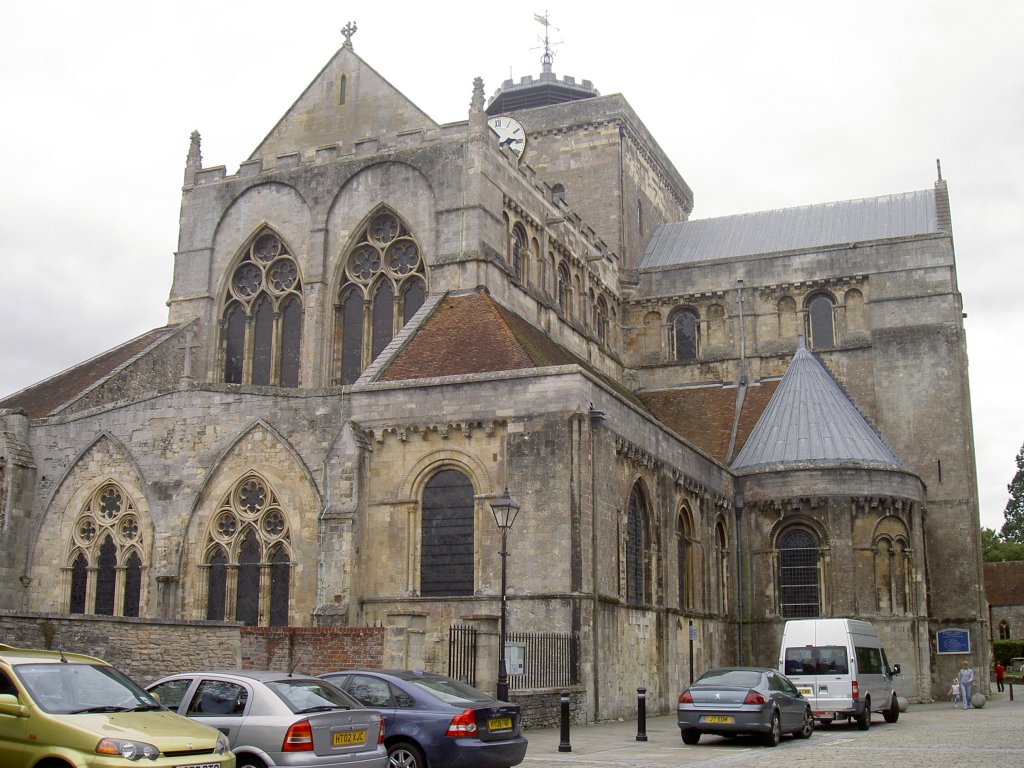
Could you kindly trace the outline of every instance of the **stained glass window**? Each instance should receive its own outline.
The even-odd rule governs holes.
[[[780,611],[783,618],[801,618],[816,617],[820,615],[818,556],[818,541],[809,531],[797,528],[788,530],[780,537],[778,545],[779,555],[779,573]]]
[[[303,291],[297,263],[280,237],[266,227],[247,246],[233,271],[224,300],[222,343],[224,382],[294,387],[298,386],[301,344]]]
[[[380,353],[422,305],[426,291],[425,268],[419,245],[409,229],[394,212],[382,208],[371,217],[368,225],[361,230],[348,254],[336,305],[334,341],[336,383],[347,384],[355,382],[361,373]],[[370,334],[369,343],[364,338],[365,332]]]
[[[834,346],[833,301],[827,296],[820,294],[810,300],[808,307],[809,332],[811,348],[816,349]]]
[[[643,494],[639,487],[635,487],[630,495],[627,512],[625,552],[626,568],[626,599],[629,604],[637,605],[649,602],[650,598],[647,563],[649,548],[649,537],[646,516],[646,507]]]
[[[690,310],[682,310],[673,315],[672,324],[675,360],[679,362],[691,362],[697,359],[699,348],[699,319],[696,313]]]
[[[445,470],[433,476],[424,490],[422,504],[421,541],[420,594],[424,596],[449,596],[472,595],[474,591],[474,512],[473,487],[468,477],[456,470]]]

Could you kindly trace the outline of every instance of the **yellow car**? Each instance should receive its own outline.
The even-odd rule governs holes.
[[[89,656],[51,651],[20,649],[0,644],[0,765],[4,768],[126,768],[138,764],[153,768],[235,768],[236,762],[225,735],[166,710],[159,701],[106,662]]]

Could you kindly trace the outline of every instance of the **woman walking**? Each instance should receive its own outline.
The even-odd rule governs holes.
[[[974,679],[974,672],[965,659],[962,663],[958,676],[963,704],[963,709],[967,710],[971,705],[972,690]]]

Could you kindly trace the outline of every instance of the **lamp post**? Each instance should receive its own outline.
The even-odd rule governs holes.
[[[497,692],[497,699],[504,701],[508,701],[509,684],[505,654],[506,638],[506,618],[507,614],[506,597],[506,587],[507,535],[514,523],[520,507],[519,503],[510,495],[506,485],[501,496],[491,503],[492,512],[496,523],[500,530],[502,538],[500,555],[501,559],[501,604],[499,654]]]

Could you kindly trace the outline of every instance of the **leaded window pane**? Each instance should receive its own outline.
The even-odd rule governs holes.
[[[85,614],[88,573],[88,564],[84,554],[79,553],[72,564],[70,592],[69,613],[76,614]]]
[[[816,617],[820,615],[820,607],[817,540],[807,531],[798,529],[784,533],[779,542],[779,567],[780,605],[782,618],[799,618]]]
[[[819,295],[810,302],[809,309],[811,340],[811,345],[814,349],[834,346],[833,305],[829,298]]]
[[[139,617],[142,579],[142,563],[137,552],[133,552],[126,562],[123,607],[122,615],[132,617]]]
[[[645,585],[645,560],[647,547],[646,536],[646,530],[642,502],[638,493],[635,489],[631,494],[627,513],[626,560],[626,594],[627,602],[631,604],[641,604],[646,602]]]
[[[416,280],[406,282],[402,295],[402,302],[403,326],[408,323],[424,303],[425,297],[423,284]]]
[[[210,560],[208,574],[207,607],[207,620],[220,621],[225,620],[226,590],[226,557],[223,551],[218,551]]]
[[[113,540],[108,536],[103,541],[100,547],[98,563],[96,592],[94,613],[101,615],[114,615],[116,574],[117,547]]]
[[[472,595],[474,590],[474,514],[473,487],[468,477],[455,470],[445,470],[437,474],[428,482],[423,494],[422,511],[420,587],[422,596],[447,596]]]
[[[686,598],[687,592],[687,533],[685,523],[683,519],[679,518],[677,525],[677,557],[678,571],[677,575],[678,581],[677,585],[678,591],[678,607],[683,608],[688,607]]]
[[[390,283],[384,282],[376,292],[373,302],[372,313],[372,360],[376,358],[392,340],[394,331],[394,295]]]
[[[363,323],[363,299],[358,290],[353,289],[346,294],[341,307],[341,321],[342,325],[341,334],[342,339],[341,358],[341,384],[353,384],[358,378],[362,369]]]
[[[244,346],[246,318],[244,309],[239,304],[232,304],[227,313],[225,328],[225,358],[224,381],[228,383],[241,383],[243,374]]]
[[[676,313],[673,320],[673,326],[675,346],[675,359],[680,362],[689,362],[696,359],[698,352],[698,318],[694,313],[687,311]]]
[[[287,298],[282,306],[281,353],[281,362],[280,385],[284,387],[297,387],[299,383],[299,371],[302,324],[302,315],[300,302],[295,298]]]
[[[290,558],[283,547],[277,547],[270,559],[271,563],[270,572],[270,626],[287,626],[289,615]]]
[[[252,383],[258,385],[269,385],[271,381],[273,332],[274,328],[274,313],[272,303],[269,298],[265,297],[258,301],[254,322],[254,333],[252,379]]]
[[[260,555],[260,545],[255,535],[248,533],[242,543],[239,553],[239,565],[237,573],[237,594],[235,620],[242,622],[247,626],[257,626],[259,622]]]

